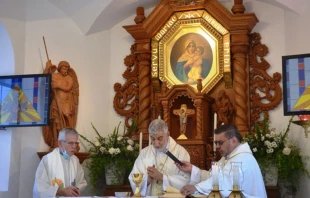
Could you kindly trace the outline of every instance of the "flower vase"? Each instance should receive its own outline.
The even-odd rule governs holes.
[[[264,181],[264,184],[267,186],[277,186],[278,178],[278,170],[276,166],[277,165],[271,165],[271,166],[267,168],[262,169],[261,168]]]
[[[124,183],[124,178],[125,174],[124,170],[117,170],[114,164],[111,164],[105,167],[105,176],[106,184],[109,185],[123,185]]]

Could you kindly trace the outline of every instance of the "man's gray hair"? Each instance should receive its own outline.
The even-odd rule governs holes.
[[[58,139],[60,141],[66,141],[66,135],[76,135],[78,139],[79,135],[78,133],[75,129],[71,128],[64,128],[59,132]]]
[[[166,123],[161,119],[156,119],[152,121],[149,126],[148,130],[150,135],[154,135],[158,133],[159,132],[164,132],[162,133],[167,134],[168,130],[168,127]]]

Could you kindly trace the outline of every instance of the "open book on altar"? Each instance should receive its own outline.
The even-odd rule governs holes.
[[[168,186],[165,191],[164,195],[160,196],[160,198],[165,198],[174,197],[183,198],[198,197],[196,198],[200,197],[204,197],[206,198],[207,196],[202,194],[198,194],[186,195],[188,196],[181,194],[180,190],[177,189],[173,187],[169,186]]]

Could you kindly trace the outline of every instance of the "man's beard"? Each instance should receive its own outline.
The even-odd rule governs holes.
[[[160,147],[162,148],[155,148],[155,150],[159,152],[163,152],[163,151],[165,147]]]
[[[161,146],[161,148],[156,148],[154,147],[155,150],[159,152],[163,152],[167,146],[168,142],[166,144]]]

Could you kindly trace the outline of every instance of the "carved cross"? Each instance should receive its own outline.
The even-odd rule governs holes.
[[[180,109],[174,110],[173,109],[173,114],[176,115],[178,115],[180,118],[180,136],[176,139],[187,139],[187,137],[185,135],[186,131],[187,117],[187,116],[195,114],[195,110],[193,109],[187,109],[187,105],[185,104],[181,104],[181,105]]]

